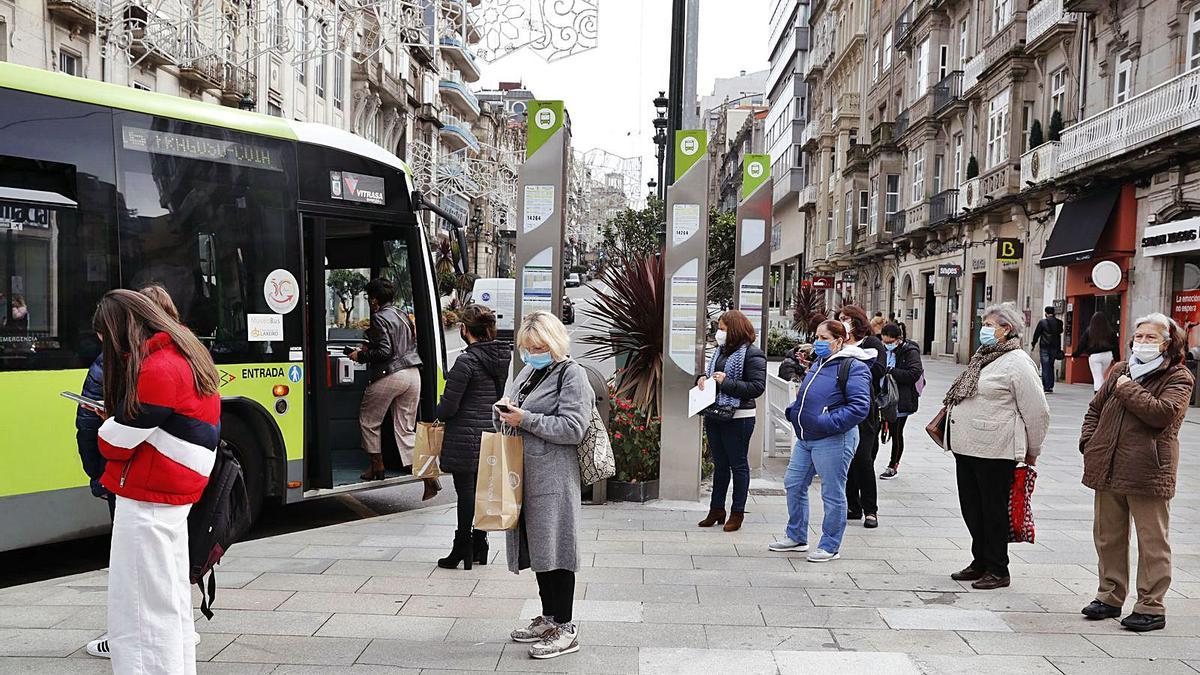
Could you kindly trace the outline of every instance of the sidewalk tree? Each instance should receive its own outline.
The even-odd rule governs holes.
[[[665,212],[663,202],[652,197],[643,209],[624,209],[608,220],[602,228],[601,252],[604,258],[616,264],[619,259],[627,257],[638,258],[658,253],[661,249],[660,234],[665,226]]]
[[[735,255],[737,222],[735,212],[719,211],[715,208],[710,210],[709,219],[707,286],[707,300],[710,305],[715,304],[723,311],[732,307],[734,293]]]
[[[343,327],[349,327],[349,322],[355,298],[364,291],[368,283],[368,279],[358,271],[350,269],[337,269],[330,272],[327,285],[337,297],[344,316],[343,321]]]

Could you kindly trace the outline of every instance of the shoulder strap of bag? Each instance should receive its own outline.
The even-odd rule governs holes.
[[[847,391],[847,387],[849,375],[852,365],[852,359],[848,358],[843,358],[838,368],[837,383],[844,399],[848,396]]]

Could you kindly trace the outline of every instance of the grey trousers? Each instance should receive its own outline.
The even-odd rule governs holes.
[[[370,454],[378,454],[382,452],[381,427],[386,414],[391,409],[394,432],[400,456],[405,465],[411,465],[415,440],[415,425],[420,396],[421,381],[419,369],[414,367],[395,372],[368,385],[362,398],[359,417],[363,449]]]

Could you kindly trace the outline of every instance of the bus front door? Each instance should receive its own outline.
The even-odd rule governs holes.
[[[414,300],[411,255],[412,230],[371,221],[305,215],[304,224],[306,255],[306,286],[310,364],[308,432],[310,440],[306,451],[306,490],[345,490],[360,486],[365,482],[360,475],[368,465],[359,422],[359,409],[367,383],[366,366],[352,361],[346,354],[363,345],[371,316],[365,291],[368,281],[381,277],[392,282],[396,290],[396,306],[412,315]],[[399,460],[390,412],[381,427],[387,482],[402,482],[409,470]]]

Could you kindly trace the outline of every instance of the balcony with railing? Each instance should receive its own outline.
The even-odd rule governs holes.
[[[991,201],[1015,194],[1020,191],[1018,183],[1021,174],[1014,161],[1007,161],[975,177],[967,180],[960,186],[959,207],[973,210],[988,206]]]
[[[909,111],[906,110],[897,115],[894,125],[894,133],[896,139],[904,135],[909,126]]]
[[[125,18],[131,40],[128,48],[134,64],[142,66],[156,67],[175,63],[174,53],[179,42],[179,30],[174,24],[158,15],[150,15],[143,7],[131,5],[126,11]]]
[[[909,208],[905,212],[905,224],[904,233],[912,233],[929,225],[929,219],[930,205],[929,200],[925,200]]]
[[[842,93],[836,98],[832,116],[835,121],[843,117],[852,118],[858,117],[860,113],[860,95],[857,93]]]
[[[1054,29],[1072,27],[1081,14],[1065,11],[1063,0],[1040,0],[1029,9],[1026,16],[1026,43],[1027,49],[1031,49],[1038,43],[1040,39],[1051,34]]]
[[[480,113],[480,105],[478,99],[467,87],[457,74],[452,74],[447,76],[443,76],[439,83],[439,90],[443,99],[447,101],[465,116],[469,120],[475,120]]]
[[[241,67],[226,62],[223,66],[223,80],[221,90],[221,100],[224,105],[237,107],[246,99],[252,100],[256,98],[257,88],[257,75],[246,67]]]
[[[112,7],[111,2],[104,0],[47,0],[46,9],[51,16],[60,21],[73,26],[83,34],[90,34],[95,30],[98,20],[106,18],[111,12]]]
[[[964,65],[964,71],[962,91],[965,94],[977,86],[981,77],[991,68],[999,63],[1012,52],[1023,49],[1025,41],[1025,22],[1023,13],[1017,13],[1005,26],[987,40],[983,49]]]
[[[403,81],[398,79],[385,68],[382,59],[369,58],[363,61],[353,60],[351,71],[351,81],[365,81],[378,94],[384,103],[401,107],[407,103],[407,97]]]
[[[893,27],[893,42],[898,48],[906,37],[913,26],[914,12],[914,6],[911,2],[895,21]]]
[[[858,172],[864,171],[868,168],[869,162],[868,150],[870,146],[866,144],[857,144],[852,144],[847,147],[844,170],[843,171],[844,175],[848,175]]]
[[[462,44],[460,38],[444,37],[439,40],[440,50],[454,65],[462,75],[464,80],[472,83],[478,81],[481,76],[481,70],[472,52]]]
[[[900,117],[897,118],[897,137],[902,136],[913,128],[921,125],[924,121],[932,116],[933,105],[933,96],[928,92],[919,98],[907,109],[902,113],[905,123],[903,130],[900,129]]]
[[[885,231],[893,235],[903,234],[906,230],[906,221],[907,211],[901,210],[896,212],[890,213],[885,215]]]
[[[184,85],[199,89],[215,89],[221,86],[224,79],[223,62],[215,56],[207,56],[189,60],[179,65],[179,77]]]
[[[1200,125],[1200,68],[1196,68],[1105,110],[1062,131],[1058,157],[1058,168],[1061,176],[1093,164],[1114,159],[1168,138],[1177,136]]]
[[[933,98],[933,114],[940,114],[959,104],[965,104],[962,94],[963,71],[953,71],[936,84],[931,90]]]
[[[895,123],[889,122],[881,122],[871,129],[870,143],[872,152],[876,151],[885,147],[894,147],[894,140],[896,136]]]
[[[480,148],[478,141],[470,129],[470,124],[448,113],[444,113],[438,117],[441,125],[440,132],[440,138],[448,147],[452,151],[467,149],[476,154]]]
[[[1020,182],[1022,190],[1031,188],[1055,178],[1058,172],[1058,156],[1060,141],[1049,141],[1023,154],[1020,159],[1021,173]]]
[[[929,203],[929,225],[934,226],[953,218],[958,210],[958,189],[948,189],[942,191],[930,198]]]
[[[815,208],[818,196],[818,188],[816,184],[812,183],[808,183],[800,190],[798,202],[801,209],[808,208]]]

